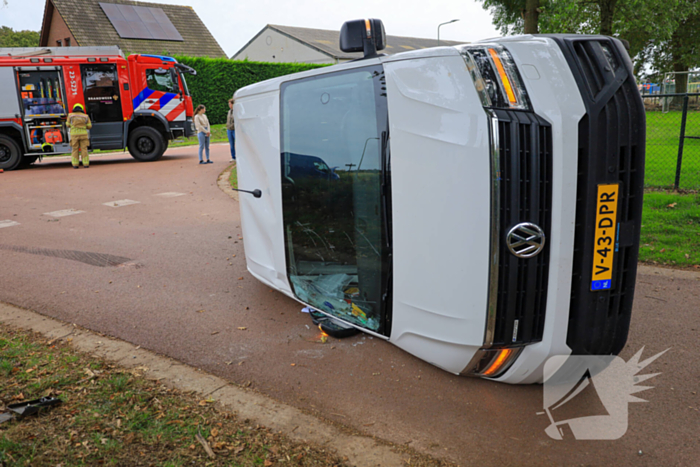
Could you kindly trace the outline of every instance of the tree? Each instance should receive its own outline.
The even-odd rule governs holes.
[[[681,21],[667,40],[661,41],[649,42],[641,54],[652,69],[656,70],[659,75],[672,71],[680,73],[675,76],[675,93],[685,93],[687,89],[688,71],[700,67],[700,8],[698,8]]]
[[[501,31],[505,35],[513,33],[538,34],[538,20],[540,12],[540,4],[549,0],[480,0],[484,3],[483,7],[489,10],[494,18],[494,23]]]
[[[700,65],[700,6],[697,0],[537,0],[535,9],[528,0],[482,0],[485,8],[490,10],[494,18],[494,24],[505,34],[524,33],[528,19],[536,25],[528,24],[528,32],[556,33],[599,34],[613,36],[626,40],[630,47],[629,52],[635,63],[635,72],[638,76],[652,68],[658,72],[675,71],[686,71]],[[685,89],[685,75],[678,75],[677,88],[679,92]]]
[[[22,31],[15,31],[11,28],[3,25],[0,29],[0,47],[39,47],[40,36],[39,32],[26,30]]]

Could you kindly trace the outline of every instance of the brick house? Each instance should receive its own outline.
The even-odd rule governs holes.
[[[196,13],[192,7],[141,2],[125,0],[46,0],[40,40],[40,47],[83,46],[119,46],[124,52],[174,55],[205,56],[216,58],[225,58],[226,54]]]

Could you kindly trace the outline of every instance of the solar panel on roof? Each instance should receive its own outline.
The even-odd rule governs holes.
[[[185,41],[165,13],[160,8],[140,7],[128,5],[105,3],[100,3],[101,7],[121,38],[128,39],[162,40],[173,41]]]
[[[133,37],[134,33],[131,27],[119,8],[118,7],[122,5],[104,3],[100,3],[101,7],[119,35],[124,38]]]
[[[151,12],[156,20],[163,31],[168,40],[172,40],[183,41],[182,37],[175,27],[166,15],[162,9],[150,8]]]

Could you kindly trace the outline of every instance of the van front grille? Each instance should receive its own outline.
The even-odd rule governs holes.
[[[499,217],[498,286],[495,322],[492,346],[528,344],[542,340],[545,319],[549,264],[549,246],[547,242],[551,241],[552,167],[552,137],[550,124],[533,113],[517,111],[494,110],[498,120],[499,167]],[[535,224],[543,230],[545,237],[544,249],[536,256],[529,258],[520,258],[511,253],[507,246],[506,235],[515,226],[525,222]]]

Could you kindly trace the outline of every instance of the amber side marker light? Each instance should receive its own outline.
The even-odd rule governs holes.
[[[489,48],[488,50],[491,57],[494,63],[495,64],[508,98],[511,105],[517,104],[517,100],[509,79],[498,54],[494,49]]]
[[[502,349],[498,351],[498,355],[493,361],[481,374],[481,376],[492,376],[498,374],[503,366],[511,361],[510,357],[519,349],[508,348],[510,349]]]

